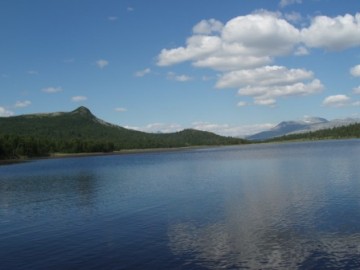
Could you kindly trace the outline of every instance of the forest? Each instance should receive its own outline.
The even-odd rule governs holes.
[[[48,156],[54,153],[85,153],[108,152],[118,151],[128,149],[169,148],[208,145],[229,145],[247,143],[242,139],[221,136],[208,132],[190,129],[172,133],[147,133],[128,129],[108,123],[96,117],[86,107],[80,107],[75,110],[70,112],[43,114],[23,115],[10,117],[0,117],[0,159],[17,159]]]
[[[16,159],[38,157],[45,157],[55,153],[86,153],[109,152],[118,151],[126,149],[168,148],[208,145],[227,145],[238,144],[244,141],[238,139],[222,137],[214,134],[193,130],[185,130],[181,132],[168,134],[148,134],[148,136],[133,138],[123,138],[123,140],[114,140],[88,139],[72,137],[65,137],[64,139],[44,137],[19,135],[14,134],[8,135],[0,135],[0,159]]]

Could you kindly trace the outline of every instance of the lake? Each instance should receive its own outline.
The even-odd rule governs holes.
[[[360,268],[360,140],[331,141],[252,145],[195,149],[172,152],[150,153],[40,160],[10,165],[0,166],[0,269],[9,269],[349,269]]]

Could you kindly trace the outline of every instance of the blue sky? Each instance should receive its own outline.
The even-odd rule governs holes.
[[[98,117],[112,123],[131,128],[152,132],[167,132],[190,128],[195,128],[233,136],[250,134],[270,127],[284,120],[297,120],[312,116],[324,117],[328,119],[359,117],[360,101],[360,4],[358,0],[265,0],[261,1],[239,0],[155,0],[52,0],[16,0],[0,2],[0,92],[0,116],[72,110],[79,106],[86,106]]]

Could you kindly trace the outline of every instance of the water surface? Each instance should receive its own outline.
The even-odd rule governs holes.
[[[270,144],[212,148],[163,153],[155,153],[42,160],[0,167],[0,269],[251,269],[352,269],[360,267],[360,140],[347,140],[282,144]]]

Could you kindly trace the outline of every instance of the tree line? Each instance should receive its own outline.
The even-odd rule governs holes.
[[[115,146],[113,142],[106,141],[92,140],[69,139],[67,140],[53,140],[46,138],[42,138],[31,136],[20,136],[11,134],[13,135],[0,135],[0,159],[16,159],[28,157],[45,157],[57,152],[66,153],[77,153],[100,152],[111,152],[115,150]]]

